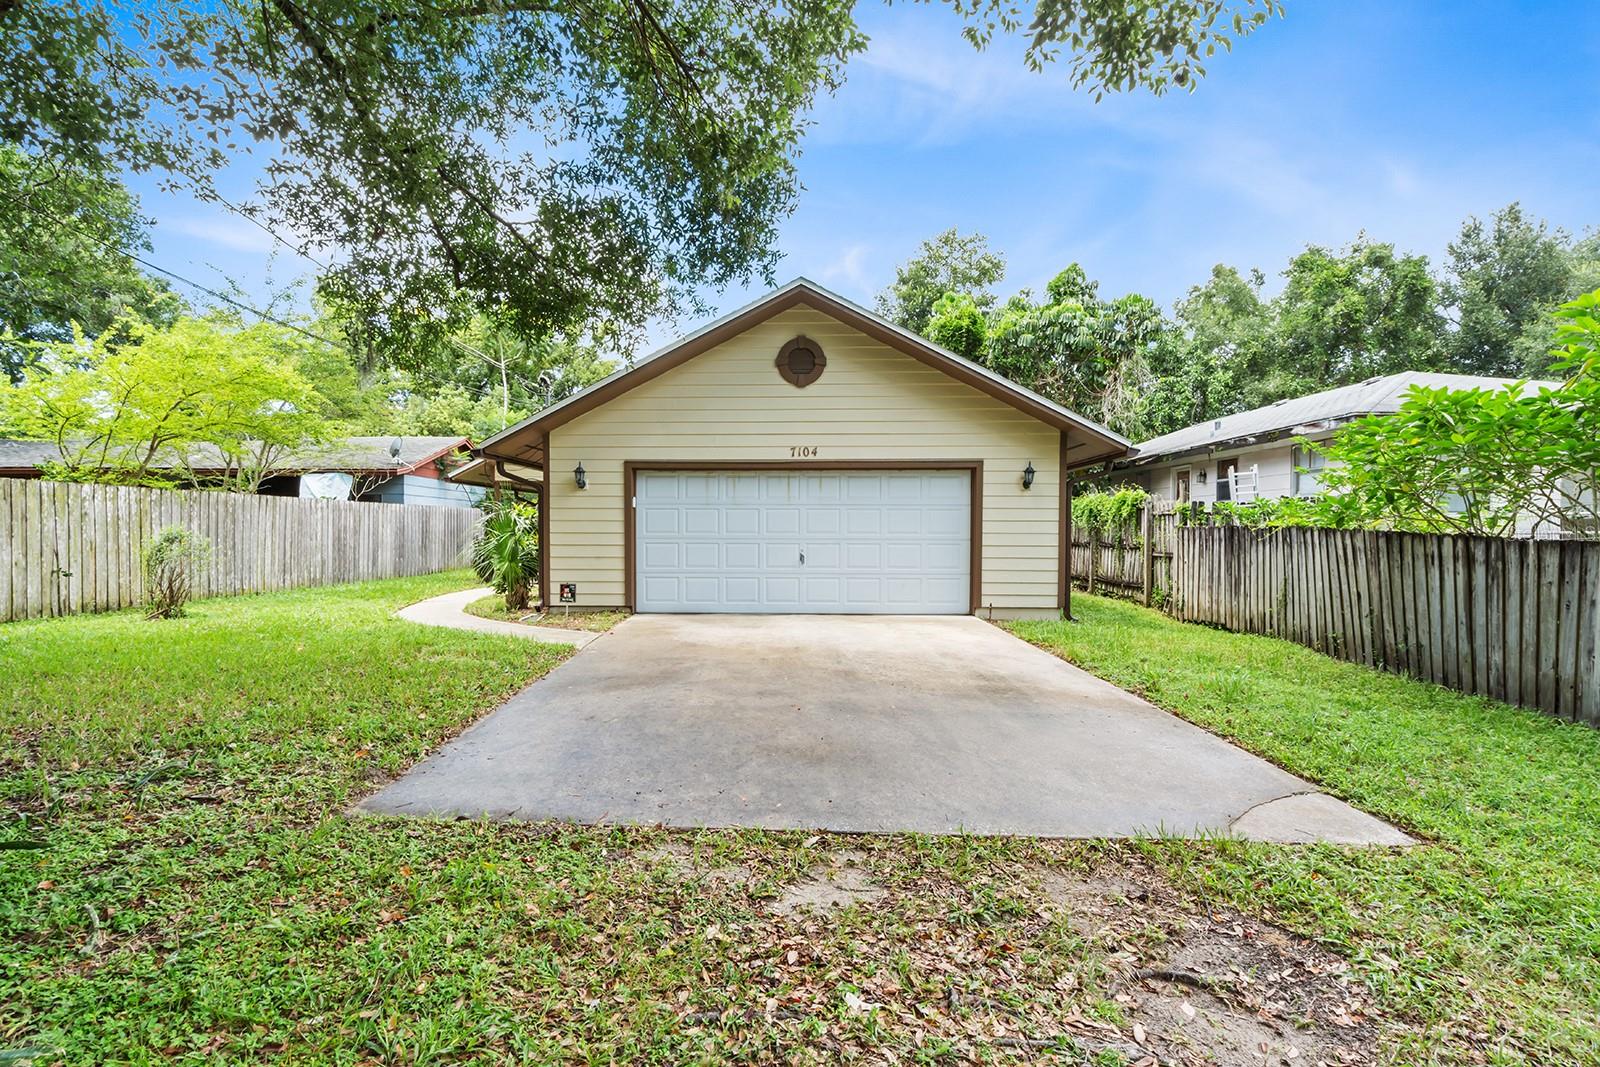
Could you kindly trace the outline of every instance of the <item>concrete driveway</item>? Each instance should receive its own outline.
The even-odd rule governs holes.
[[[977,619],[967,617],[701,616],[635,616],[518,695],[397,781],[357,806],[369,812],[649,824],[1077,837],[1212,832],[1268,839],[1404,845],[1410,840],[1389,826],[1316,791],[1307,782]]]

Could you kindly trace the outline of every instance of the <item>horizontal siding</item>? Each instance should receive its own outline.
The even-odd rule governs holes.
[[[983,605],[1003,609],[1048,609],[1058,605],[1058,432],[1031,418],[812,309],[793,308],[551,432],[550,448],[551,583],[577,582],[580,605],[617,606],[625,601],[624,462],[795,462],[798,470],[807,462],[790,456],[792,446],[815,448],[814,461],[983,461]],[[801,390],[782,380],[773,364],[780,346],[803,333],[822,347],[828,364],[818,381]],[[1031,461],[1037,473],[1032,490],[1021,489],[1021,471]],[[570,472],[582,461],[589,487],[578,491]]]

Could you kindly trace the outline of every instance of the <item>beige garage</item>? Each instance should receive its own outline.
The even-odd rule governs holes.
[[[979,613],[1000,618],[1056,616],[1066,604],[1067,473],[1127,451],[1125,439],[802,279],[788,285],[488,440],[480,447],[485,478],[540,486],[544,602],[656,612]]]

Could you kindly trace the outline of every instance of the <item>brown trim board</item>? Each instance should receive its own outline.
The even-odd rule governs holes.
[[[1066,614],[1070,608],[1071,553],[1071,527],[1069,483],[1067,473],[1068,467],[1067,462],[1069,449],[1067,432],[1060,433],[1059,446],[1058,484],[1059,500],[1058,541],[1058,607]]]
[[[548,613],[551,609],[550,592],[551,554],[549,508],[549,501],[552,494],[550,473],[547,469],[543,482],[539,484],[538,492],[540,553],[540,610]],[[548,435],[542,435],[540,441],[541,452],[545,448],[548,441]]]
[[[636,567],[635,520],[633,503],[636,493],[636,476],[639,471],[671,472],[776,472],[936,470],[966,470],[970,475],[969,587],[969,613],[975,613],[981,608],[983,500],[982,496],[983,460],[902,460],[786,461],[624,461],[623,498],[626,608],[635,610]]]

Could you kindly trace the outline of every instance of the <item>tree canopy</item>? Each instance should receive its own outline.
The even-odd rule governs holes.
[[[170,322],[183,308],[182,301],[164,284],[143,274],[129,254],[147,247],[146,224],[133,197],[112,178],[69,170],[12,146],[0,144],[0,361],[5,379],[18,380],[28,356],[27,341],[69,339],[75,322],[89,337],[97,337],[129,310],[148,321]]]
[[[949,292],[967,296],[979,309],[987,309],[995,302],[992,287],[1004,277],[1005,263],[1000,254],[989,251],[987,238],[980,234],[962,236],[955,227],[922,242],[917,253],[897,268],[895,280],[877,297],[877,309],[884,317],[913,332],[923,333],[927,328],[937,302]]]
[[[1319,449],[1330,459],[1321,479],[1332,503],[1347,515],[1359,515],[1363,524],[1410,530],[1506,536],[1534,524],[1549,523],[1595,535],[1600,528],[1600,293],[1599,289],[1559,308],[1554,368],[1566,377],[1557,389],[1516,383],[1497,389],[1412,388],[1395,414],[1363,418],[1350,424]]]
[[[1493,215],[1489,225],[1466,219],[1444,271],[1435,274],[1426,256],[1407,254],[1363,234],[1341,250],[1312,245],[1289,260],[1278,295],[1266,296],[1267,276],[1221,264],[1174,305],[1170,316],[1139,293],[1106,300],[1081,264],[1070,264],[1048,282],[1041,301],[1025,289],[998,304],[991,286],[1005,275],[1006,263],[982,234],[960,235],[954,228],[927,240],[878,297],[879,309],[900,323],[1136,440],[1292,397],[1403,370],[1438,370],[1507,377],[1546,372],[1563,322],[1556,310],[1577,285],[1600,286],[1600,233],[1576,241],[1511,205]]]
[[[1567,252],[1567,235],[1525,215],[1519,204],[1513,203],[1492,216],[1487,224],[1474,217],[1467,219],[1458,237],[1448,245],[1448,275],[1444,284],[1445,314],[1454,327],[1443,339],[1449,365],[1462,372],[1493,376],[1516,376],[1531,368],[1523,366],[1526,356],[1517,346],[1523,334],[1556,304],[1576,294],[1569,292],[1576,266]]]
[[[213,318],[184,318],[160,328],[130,316],[93,341],[78,333],[71,341],[39,343],[40,355],[27,366],[20,385],[0,387],[0,428],[13,437],[54,441],[64,457],[53,473],[62,478],[141,484],[192,483],[194,467],[221,468],[230,487],[251,491],[291,453],[326,439],[329,433],[315,390],[296,368],[300,339],[266,323],[246,327]]]
[[[653,315],[698,308],[701,290],[772,275],[777,225],[794,207],[800,140],[815,96],[840,84],[848,58],[865,46],[848,0],[799,0],[779,6],[710,0],[566,0],[412,3],[389,0],[189,0],[128,13],[104,0],[23,0],[0,6],[0,140],[67,170],[95,178],[123,169],[160,171],[195,195],[234,207],[302,251],[326,250],[332,263],[321,279],[323,293],[362,321],[364,341],[409,353],[484,314],[532,341],[591,330],[631,331]],[[1039,68],[1064,58],[1074,83],[1094,93],[1194,85],[1208,58],[1278,13],[1277,0],[1167,0],[1133,7],[1111,0],[950,0],[976,46],[1000,34],[1025,34],[1027,63]],[[264,177],[253,197],[234,206],[222,195],[217,175],[243,153],[259,153]]]

